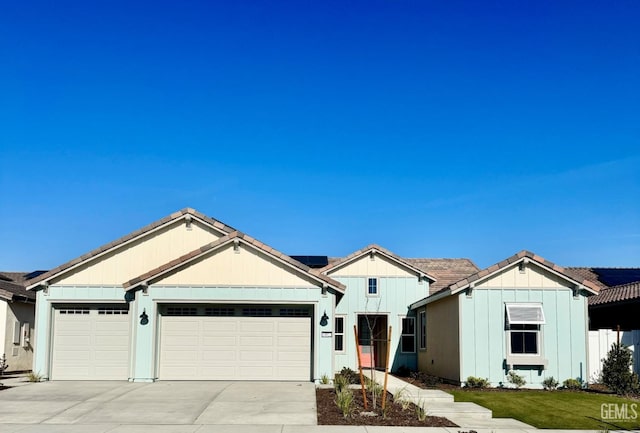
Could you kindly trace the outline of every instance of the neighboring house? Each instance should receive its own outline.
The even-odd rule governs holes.
[[[17,272],[1,272],[0,277],[0,356],[5,355],[8,367],[4,372],[11,372],[31,370],[33,359],[33,332],[35,312],[35,293],[26,290],[24,284],[32,274]]]
[[[587,297],[598,292],[599,287],[587,279],[581,278],[531,252],[523,251],[514,256],[465,278],[412,305],[420,323],[425,322],[418,334],[418,366],[420,370],[456,383],[464,383],[469,376],[488,378],[492,386],[507,385],[507,373],[512,370],[525,377],[529,387],[540,387],[545,377],[553,376],[561,381],[570,378],[587,380]]]

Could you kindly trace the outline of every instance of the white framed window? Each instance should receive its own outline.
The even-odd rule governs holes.
[[[401,353],[415,353],[415,317],[403,317],[401,320]]]
[[[378,279],[376,278],[368,278],[367,281],[367,295],[370,296],[378,296],[379,292],[378,287]]]
[[[545,323],[545,318],[543,308],[541,303],[505,303],[505,321],[507,356],[507,366],[522,365],[538,365],[546,366],[548,361],[544,359],[543,346],[543,334],[542,327]]]
[[[426,343],[426,310],[419,311],[419,347],[421,350],[425,350],[427,346]]]
[[[334,350],[337,352],[344,352],[345,348],[344,334],[345,324],[345,320],[344,316],[335,316],[334,321]]]

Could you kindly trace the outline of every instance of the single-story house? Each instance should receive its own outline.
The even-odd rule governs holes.
[[[1,272],[0,277],[0,357],[5,356],[7,367],[5,372],[31,371],[33,360],[33,350],[32,341],[34,326],[36,294],[32,291],[26,291],[25,284],[33,274],[18,272]]]
[[[507,377],[510,370],[525,378],[528,387],[541,387],[544,379],[551,376],[560,381],[572,378],[586,381],[588,368],[588,324],[587,297],[598,293],[599,287],[587,279],[579,277],[533,253],[523,251],[498,263],[471,275],[411,305],[416,312],[422,331],[419,335],[418,360],[419,369],[455,383],[464,383],[469,376],[485,378],[494,386],[508,386]]]
[[[530,253],[522,253],[482,272],[468,259],[405,259],[375,244],[342,258],[287,255],[227,225],[191,209],[184,209],[29,280],[28,289],[37,292],[34,370],[50,380],[276,380],[317,381],[346,367],[356,369],[358,353],[374,367],[421,369],[461,383],[467,375],[490,376],[492,382],[503,381],[506,368],[547,369],[557,376],[579,377],[579,364],[586,361],[586,297],[598,288],[568,275],[564,270]],[[518,326],[524,353],[505,352],[505,343],[515,345]],[[522,313],[544,315],[527,324],[514,321]],[[530,325],[535,326],[536,355],[531,353]],[[569,343],[571,352],[558,349]]]

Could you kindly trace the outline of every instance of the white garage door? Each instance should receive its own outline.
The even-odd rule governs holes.
[[[64,308],[58,308],[54,310],[54,327],[53,350],[51,379],[56,380],[128,380],[129,350],[129,318],[128,311],[125,306],[105,308],[76,307]]]
[[[163,315],[161,327],[160,359],[159,378],[166,380],[284,380],[309,381],[311,376],[311,317],[266,317],[234,316],[230,317],[185,315]],[[250,313],[261,313],[260,309],[250,309]],[[175,309],[188,314],[189,308]]]

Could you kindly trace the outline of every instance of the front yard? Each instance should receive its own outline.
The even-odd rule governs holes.
[[[613,395],[579,391],[497,390],[478,390],[454,389],[449,388],[445,390],[454,395],[455,401],[473,402],[492,410],[494,418],[513,418],[539,428],[566,429],[594,429],[598,430],[621,429],[629,430],[640,428],[640,401],[618,397]]]

